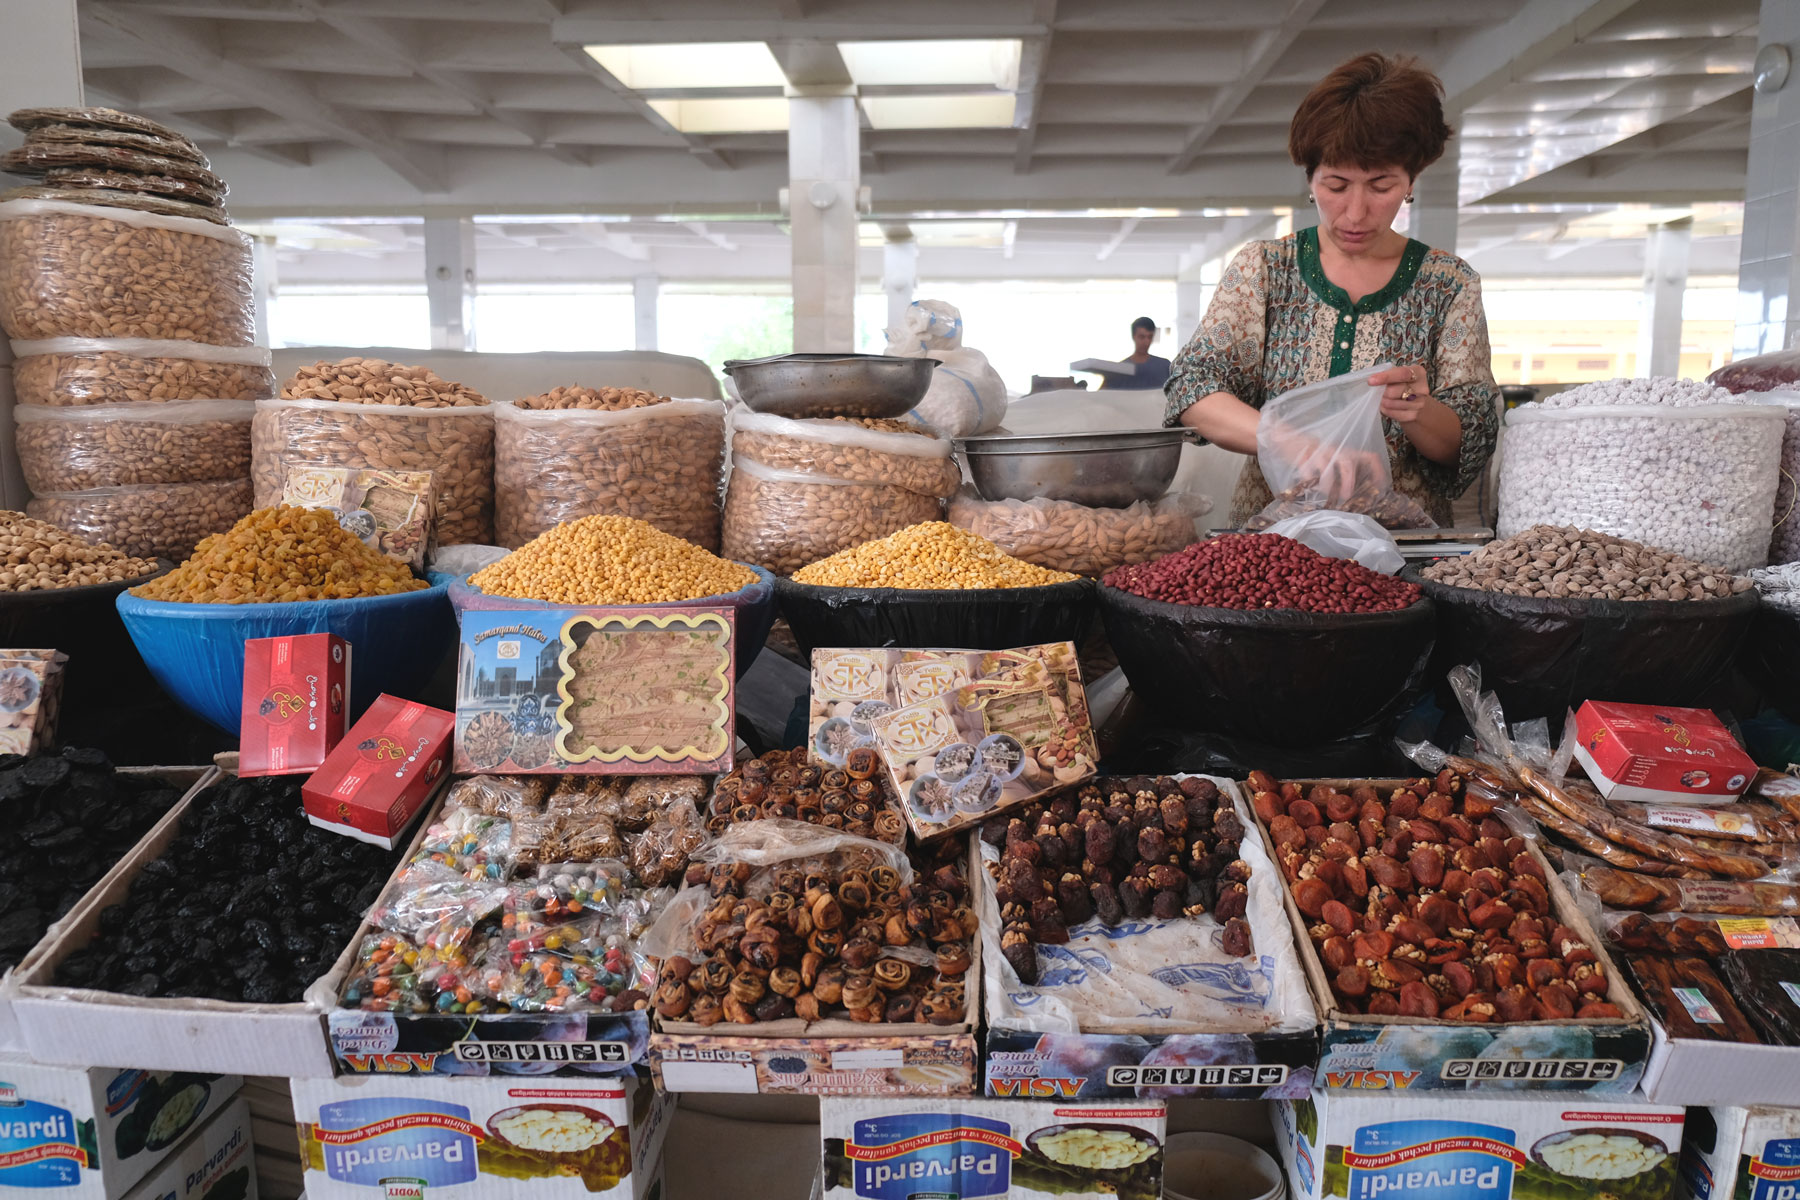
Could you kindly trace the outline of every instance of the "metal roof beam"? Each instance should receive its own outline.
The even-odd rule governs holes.
[[[1279,26],[1257,35],[1240,73],[1233,82],[1220,89],[1203,120],[1191,129],[1183,147],[1169,162],[1167,169],[1170,174],[1186,172],[1222,125],[1234,115],[1257,86],[1268,76],[1282,56],[1306,28],[1308,24],[1324,5],[1327,0],[1292,0]]]
[[[545,151],[561,161],[580,166],[592,166],[592,157],[587,153],[546,141],[542,121],[498,107],[489,94],[466,73],[431,64],[383,21],[353,14],[340,7],[314,0],[294,0],[298,7],[344,37],[379,50],[414,75],[472,106],[485,117],[526,137],[534,148]]]
[[[441,193],[447,189],[446,155],[441,151],[391,139],[374,120],[335,108],[289,72],[247,66],[224,57],[215,46],[180,23],[140,12],[125,4],[95,0],[83,6],[85,16],[157,53],[171,68],[243,97],[247,106],[263,108],[369,152],[420,192]]]

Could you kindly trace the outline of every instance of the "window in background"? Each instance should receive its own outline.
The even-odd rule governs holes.
[[[1483,298],[1489,324],[1493,371],[1497,383],[1568,384],[1632,376],[1636,370],[1643,288],[1640,279],[1550,281],[1538,279],[1489,279],[1483,279]],[[1730,360],[1734,328],[1735,280],[1692,279],[1683,299],[1682,349],[1677,374],[1700,379]]]
[[[423,288],[315,288],[295,287],[281,289],[270,304],[270,340],[274,346],[381,346],[425,349],[430,345],[429,306]]]
[[[1176,317],[1176,291],[1173,281],[1092,280],[1066,281],[927,282],[919,284],[915,298],[942,300],[956,306],[963,315],[965,345],[983,352],[1014,394],[1028,392],[1032,375],[1068,376],[1070,362],[1089,357],[1118,360],[1132,354],[1131,322],[1146,315],[1158,324],[1159,333],[1149,352],[1172,360],[1181,348],[1172,328]],[[1099,377],[1086,375],[1090,388],[1098,388]]]
[[[629,286],[605,286],[483,285],[475,299],[475,349],[488,353],[524,353],[544,351],[621,351],[635,349],[635,302]],[[666,297],[658,309],[666,308]]]
[[[676,287],[664,287],[659,303],[659,350],[703,359],[722,379],[721,366],[727,359],[754,358],[789,352],[792,348],[792,302],[784,286],[778,294],[773,288],[737,291],[693,291]]]

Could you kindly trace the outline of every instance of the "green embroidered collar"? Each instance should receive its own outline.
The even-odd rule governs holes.
[[[1379,290],[1368,294],[1352,304],[1344,290],[1328,280],[1321,265],[1318,229],[1314,226],[1301,229],[1295,233],[1300,274],[1311,291],[1324,303],[1341,312],[1361,314],[1382,311],[1411,286],[1429,249],[1426,244],[1409,238],[1399,264],[1389,282]]]

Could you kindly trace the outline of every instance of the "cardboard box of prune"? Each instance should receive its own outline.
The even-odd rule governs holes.
[[[118,1200],[201,1120],[230,1101],[242,1081],[239,1077],[99,1068],[83,1069],[42,1066],[18,1054],[0,1055],[0,1192],[31,1191],[74,1200]]]
[[[1052,1196],[1082,1200],[1121,1197],[1147,1198],[1161,1196],[1167,1113],[1163,1102],[1091,1104],[973,1099],[948,1101],[826,1097],[820,1103],[824,1200],[900,1200],[914,1196]]]
[[[1800,1195],[1800,1109],[1777,1107],[1697,1107],[1689,1107],[1683,1133],[1678,1194],[1690,1200],[1793,1200]]]
[[[853,771],[872,749],[898,795],[915,837],[931,840],[965,828],[1034,798],[1078,784],[1096,774],[1097,751],[1074,645],[1064,642],[1001,651],[817,648],[812,654],[809,748],[816,762]]]
[[[615,1079],[438,1078],[417,1075],[295,1081],[292,1100],[309,1200],[391,1200],[403,1196],[436,1200],[644,1200],[653,1194],[674,1101],[634,1077]]]
[[[1509,1024],[1345,1012],[1336,1000],[1330,976],[1310,935],[1312,925],[1296,906],[1291,885],[1282,887],[1284,906],[1318,1010],[1323,1014],[1317,1085],[1332,1089],[1423,1091],[1545,1090],[1613,1094],[1632,1093],[1644,1077],[1651,1048],[1650,1021],[1597,933],[1556,872],[1534,845],[1527,846],[1547,882],[1553,916],[1593,949],[1607,977],[1606,999],[1622,1012],[1622,1017],[1558,1018]],[[1305,779],[1292,781],[1307,790],[1320,783],[1347,792],[1368,785],[1386,797],[1406,780]],[[1279,863],[1275,842],[1259,813],[1251,812],[1266,852]]]
[[[253,1132],[249,1105],[241,1096],[216,1113],[128,1194],[125,1200],[259,1200]]]
[[[455,715],[382,693],[303,786],[303,801],[309,821],[316,826],[391,849],[448,770]]]
[[[313,773],[345,735],[351,666],[351,644],[333,634],[321,633],[246,640],[244,682],[241,722],[239,775],[247,777]]]
[[[455,768],[459,774],[714,774],[731,770],[735,736],[735,611],[727,608],[627,607],[543,608],[463,611],[457,673]]]
[[[0,649],[0,753],[30,755],[55,748],[60,711],[64,667],[68,656],[52,649]]]
[[[1320,1090],[1308,1098],[1273,1104],[1276,1139],[1297,1200],[1427,1196],[1481,1197],[1485,1200],[1539,1200],[1550,1197],[1610,1197],[1614,1200],[1672,1200],[1685,1118],[1682,1107],[1651,1104],[1634,1095],[1592,1097],[1565,1095],[1468,1096],[1446,1104],[1441,1097],[1351,1094]]]

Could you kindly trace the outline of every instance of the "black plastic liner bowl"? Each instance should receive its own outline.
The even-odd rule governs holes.
[[[809,655],[815,647],[887,647],[997,650],[1062,641],[1081,643],[1093,619],[1096,584],[1088,579],[1024,588],[952,590],[829,587],[803,584],[779,576],[774,583],[781,614],[788,621],[802,654]]]
[[[1527,598],[1443,585],[1421,578],[1417,565],[1407,568],[1405,577],[1420,584],[1436,605],[1439,625],[1433,675],[1440,679],[1453,667],[1474,662],[1481,667],[1483,688],[1496,690],[1510,722],[1546,717],[1558,728],[1567,710],[1591,698],[1618,702],[1686,706],[1703,704],[1706,693],[1724,678],[1755,623],[1761,599],[1753,589],[1725,599],[1677,601]]]
[[[1424,691],[1436,624],[1432,605],[1425,599],[1403,610],[1364,614],[1319,614],[1290,609],[1241,610],[1172,604],[1101,586],[1098,599],[1107,634],[1136,698],[1151,707],[1161,721],[1189,723],[1203,731],[1234,735],[1272,746],[1299,747],[1374,731],[1409,708]]]
[[[1740,661],[1751,682],[1762,691],[1764,700],[1790,720],[1800,722],[1800,615],[1764,604],[1757,611],[1750,636],[1745,640]]]

